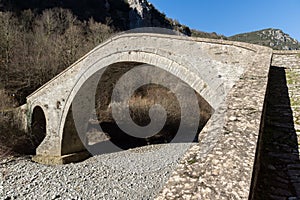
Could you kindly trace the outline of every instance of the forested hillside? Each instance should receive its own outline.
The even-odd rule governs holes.
[[[0,90],[5,90],[8,96],[14,96],[18,102],[19,105],[25,102],[25,97],[49,80],[93,48],[108,38],[114,33],[140,27],[159,27],[166,28],[178,31],[188,36],[241,41],[269,46],[275,49],[299,49],[299,43],[281,31],[271,29],[228,37],[215,33],[208,33],[196,30],[191,30],[177,21],[169,18],[164,14],[157,10],[149,1],[143,0],[84,0],[80,1],[70,0],[0,0]]]
[[[12,12],[0,12],[0,69],[1,73],[0,78],[0,88],[4,88],[11,94],[16,96],[20,103],[24,103],[24,97],[49,80],[64,69],[97,45],[110,37],[114,30],[108,26],[110,22],[109,21],[105,24],[97,22],[92,18],[87,21],[81,21],[69,10],[61,8],[55,8],[44,10],[41,14],[33,12],[32,10],[25,10],[17,15]]]
[[[90,50],[108,38],[114,33],[140,27],[159,27],[177,30],[187,35],[191,35],[189,28],[180,24],[176,21],[168,18],[147,1],[101,0],[85,0],[81,1],[65,0],[54,0],[50,1],[34,0],[23,1],[19,0],[0,0],[0,68],[1,72],[0,79],[0,89],[5,89],[10,95],[14,95],[20,104],[25,103],[25,97],[35,90],[82,56]]]

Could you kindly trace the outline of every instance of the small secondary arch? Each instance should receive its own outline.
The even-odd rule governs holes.
[[[31,130],[33,143],[36,147],[39,146],[46,136],[46,127],[47,125],[46,118],[45,114],[43,110],[40,106],[35,106],[32,112],[31,125]]]

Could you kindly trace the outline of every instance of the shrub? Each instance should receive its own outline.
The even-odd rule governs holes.
[[[4,90],[0,88],[0,96],[1,94],[0,103],[0,161],[4,157],[11,155],[22,154],[34,154],[36,146],[34,138],[32,138],[30,134],[26,133],[19,128],[19,124],[15,120],[15,108],[17,104],[16,100]]]
[[[12,108],[17,106],[17,103],[13,97],[14,96],[9,95],[4,89],[0,89],[0,109],[1,111]]]

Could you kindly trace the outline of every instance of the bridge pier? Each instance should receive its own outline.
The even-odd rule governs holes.
[[[36,150],[36,154],[32,159],[33,161],[44,164],[51,165],[65,164],[73,162],[78,162],[82,161],[86,159],[90,156],[89,152],[85,149],[79,138],[77,137],[73,134],[69,134],[68,138],[64,138],[64,142],[69,142],[69,144],[64,144],[64,143],[61,138],[54,136],[58,134],[48,134],[46,137]]]
[[[49,155],[43,155],[39,154],[35,155],[32,159],[35,163],[36,162],[48,165],[59,165],[71,163],[74,163],[82,161],[90,157],[90,153],[87,151],[81,151],[83,152],[78,152],[70,154],[57,156]]]
[[[50,165],[65,164],[73,162],[79,162],[84,160],[90,157],[90,153],[86,150],[78,136],[77,137],[74,133],[70,133],[68,137],[63,140],[59,137],[55,137],[56,134],[48,134],[46,137],[36,150],[36,154],[32,159],[33,161],[44,164]]]
[[[37,147],[36,151],[36,155],[31,159],[34,161],[40,163],[52,165],[61,164],[65,164],[73,162],[78,162],[84,160],[90,156],[89,152],[85,148],[82,142],[77,133],[74,123],[71,108],[66,118],[63,122],[60,121],[63,111],[58,106],[46,101],[43,105],[39,103],[29,101],[29,110],[31,107],[32,111],[27,112],[32,114],[31,119],[28,120],[31,126],[28,130],[34,131],[34,127],[32,127],[35,122],[33,121],[34,111],[37,107],[43,113],[45,117],[45,126],[46,135],[41,144]],[[59,131],[60,127],[63,127],[63,131],[61,135]],[[34,134],[42,134],[40,133],[33,133]]]

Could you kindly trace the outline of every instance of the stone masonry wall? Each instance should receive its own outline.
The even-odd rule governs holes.
[[[265,59],[261,52],[266,48],[251,44],[228,41],[193,38],[181,36],[144,33],[133,33],[131,34],[120,34],[110,39],[93,50],[32,94],[27,97],[27,104],[30,109],[34,109],[35,106],[39,106],[44,110],[46,121],[46,137],[37,149],[37,155],[45,157],[53,156],[57,157],[61,156],[62,149],[61,142],[64,135],[64,127],[68,112],[75,97],[83,85],[87,85],[87,81],[95,82],[92,77],[101,77],[95,73],[102,73],[102,69],[115,63],[127,62],[146,63],[160,68],[176,76],[188,84],[196,91],[215,109],[222,103],[233,86],[248,68],[254,68],[253,63],[261,59]],[[89,92],[92,94],[93,87],[89,87],[85,92]],[[271,55],[272,51],[268,49],[268,55]],[[269,63],[271,58],[267,58]],[[258,62],[255,66],[260,65]]]
[[[269,74],[268,87],[265,102],[265,110],[264,117],[262,121],[264,125],[260,136],[257,162],[255,167],[257,168],[257,178],[253,186],[251,194],[253,199],[300,199],[300,179],[299,140],[299,113],[299,97],[300,75],[299,71],[300,67],[300,51],[274,51],[273,53],[271,66]]]
[[[13,119],[12,125],[17,128],[21,131],[28,132],[29,125],[27,119],[27,111],[26,104],[19,107],[3,111],[0,111],[1,113],[0,117],[2,117],[6,116],[11,119]]]
[[[259,132],[268,77],[268,73],[272,54],[272,50],[267,48],[260,51],[261,58],[252,58],[256,61],[247,70],[231,90],[224,103],[214,114],[206,126],[201,132],[199,136],[199,144],[193,146],[182,159],[178,167],[171,176],[163,189],[156,199],[158,200],[167,199],[249,199],[252,179],[257,179],[256,174],[253,170],[256,148]]]
[[[275,51],[273,52],[272,65],[275,66],[281,66],[286,68],[299,67],[300,63],[300,51],[298,50],[296,51]]]
[[[278,75],[282,71],[286,73],[287,95],[290,100],[293,114],[294,126],[298,140],[298,149],[300,149],[300,51],[274,51],[272,58],[272,67],[268,78],[273,80],[269,85],[269,95],[266,96],[265,103],[265,113],[262,114],[262,108],[257,109],[256,105],[262,105],[263,90],[266,86],[266,70],[258,65],[249,70],[234,88],[228,97],[227,103],[223,108],[224,110],[217,114],[226,113],[224,130],[215,127],[218,122],[211,119],[207,127],[214,127],[214,131],[209,131],[210,136],[215,132],[222,132],[219,136],[218,143],[214,148],[207,151],[208,155],[204,156],[203,151],[203,145],[201,141],[201,135],[205,134],[206,130],[203,130],[200,134],[200,144],[196,145],[188,151],[186,155],[182,160],[178,168],[173,174],[157,199],[263,199],[267,198],[276,199],[296,199],[300,197],[299,184],[299,159],[292,156],[294,155],[299,156],[299,152],[285,153],[281,153],[289,150],[290,146],[285,144],[278,143],[278,137],[283,140],[289,136],[285,131],[291,127],[284,121],[287,116],[286,112],[282,110],[282,90],[285,84],[285,78],[281,80]],[[259,146],[255,165],[253,162],[254,155],[247,154],[249,148],[254,148],[257,136],[253,135],[255,126],[260,123],[260,131]],[[263,139],[272,145],[273,152],[266,151],[265,147],[269,148],[268,144],[262,147]],[[276,162],[268,162],[267,156]],[[253,176],[249,179],[252,171],[254,165]],[[250,181],[252,185],[250,189]]]

